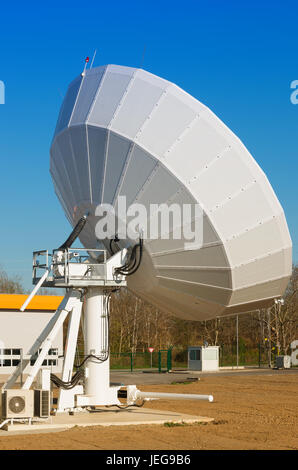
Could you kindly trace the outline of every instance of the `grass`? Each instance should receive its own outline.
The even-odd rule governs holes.
[[[198,421],[190,423],[187,423],[183,421],[181,422],[166,422],[162,425],[165,427],[176,427],[195,426],[204,426],[210,424],[218,425],[219,424],[225,424],[228,422],[224,420],[219,420],[217,421],[206,422]]]
[[[186,423],[182,421],[183,422],[165,422],[164,425],[166,427],[171,427],[186,426],[189,424],[187,423]]]
[[[182,382],[184,381],[180,381],[176,382],[171,382],[171,385],[181,385],[190,384],[194,382],[192,381],[188,381]]]

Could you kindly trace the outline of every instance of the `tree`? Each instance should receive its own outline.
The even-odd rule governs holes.
[[[292,275],[284,296],[284,303],[277,301],[271,310],[273,319],[272,330],[277,347],[282,355],[290,353],[290,343],[294,340],[298,339],[298,333],[297,329],[298,325],[298,300],[297,296],[298,282],[298,266],[294,266]]]
[[[13,278],[10,278],[7,273],[3,270],[0,270],[0,293],[17,294],[21,294],[25,293],[23,286],[22,286],[20,278],[17,276]]]

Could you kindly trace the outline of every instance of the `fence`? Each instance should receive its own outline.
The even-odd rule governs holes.
[[[158,350],[151,353],[147,351],[143,352],[131,352],[115,353],[111,352],[109,356],[110,360],[110,369],[115,370],[128,370],[132,371],[138,369],[149,369],[160,372],[167,372],[172,369],[172,349],[161,349],[163,350]],[[76,352],[76,358],[75,363],[80,364],[86,357],[79,347]]]
[[[239,342],[238,347],[238,355],[237,352],[237,342],[230,344],[221,344],[219,348],[219,367],[253,366],[258,367],[269,366],[270,356],[269,348],[263,345],[259,344],[255,347],[248,346],[243,342]],[[172,353],[172,363],[173,369],[186,368],[188,367],[188,349],[178,350],[174,349]],[[277,350],[274,345],[271,350],[271,364],[274,365],[276,354],[277,356]]]
[[[126,352],[120,353],[110,352],[110,368],[113,370],[128,370],[132,372],[135,370],[150,370],[158,372],[167,372],[171,370],[188,368],[188,349],[183,349],[172,348],[168,349],[155,350],[151,353],[147,351],[143,352]],[[219,350],[219,367],[225,367],[250,366],[261,367],[268,367],[269,363],[269,348],[260,344],[255,347],[252,347],[240,341],[238,345],[238,356],[237,353],[237,346],[236,342],[231,344],[221,344]],[[271,352],[271,364],[274,365],[275,357],[277,351],[273,346]],[[79,354],[76,362],[80,363],[85,355]]]
[[[135,369],[156,369],[160,372],[166,372],[172,369],[172,353],[171,349],[165,349],[163,350],[155,351],[151,353],[147,352],[140,352],[130,353],[132,352],[124,353],[110,353],[110,369],[129,369],[132,371]]]
[[[222,344],[220,347],[219,362],[220,367],[237,366],[252,366],[261,367],[268,366],[269,362],[273,365],[275,361],[275,348],[273,347],[271,351],[271,359],[268,347],[258,344],[257,347],[250,347],[243,343],[238,344],[238,355],[237,352],[237,343],[233,343],[229,345]]]

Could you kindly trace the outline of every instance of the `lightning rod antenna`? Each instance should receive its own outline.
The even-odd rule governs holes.
[[[91,70],[93,65],[93,64],[97,51],[97,49],[95,49],[91,63],[90,68]]]

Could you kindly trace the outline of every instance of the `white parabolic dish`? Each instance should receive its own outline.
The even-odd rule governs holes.
[[[137,202],[146,206],[152,203],[199,204],[204,215],[202,244],[196,248],[187,246],[184,240],[144,240],[144,256],[139,270],[128,279],[128,287],[139,296],[162,309],[184,319],[202,320],[218,316],[255,310],[272,304],[273,299],[283,294],[291,274],[292,266],[291,241],[283,210],[267,178],[241,141],[208,108],[174,84],[140,69],[113,65],[108,65],[87,70],[70,84],[60,112],[51,148],[51,162],[50,169],[56,192],[70,223],[74,225],[87,208],[92,210],[100,203],[114,204],[119,195],[126,195],[128,205]],[[94,248],[99,246],[95,234],[96,217],[91,216],[81,235],[81,240],[85,247]]]

